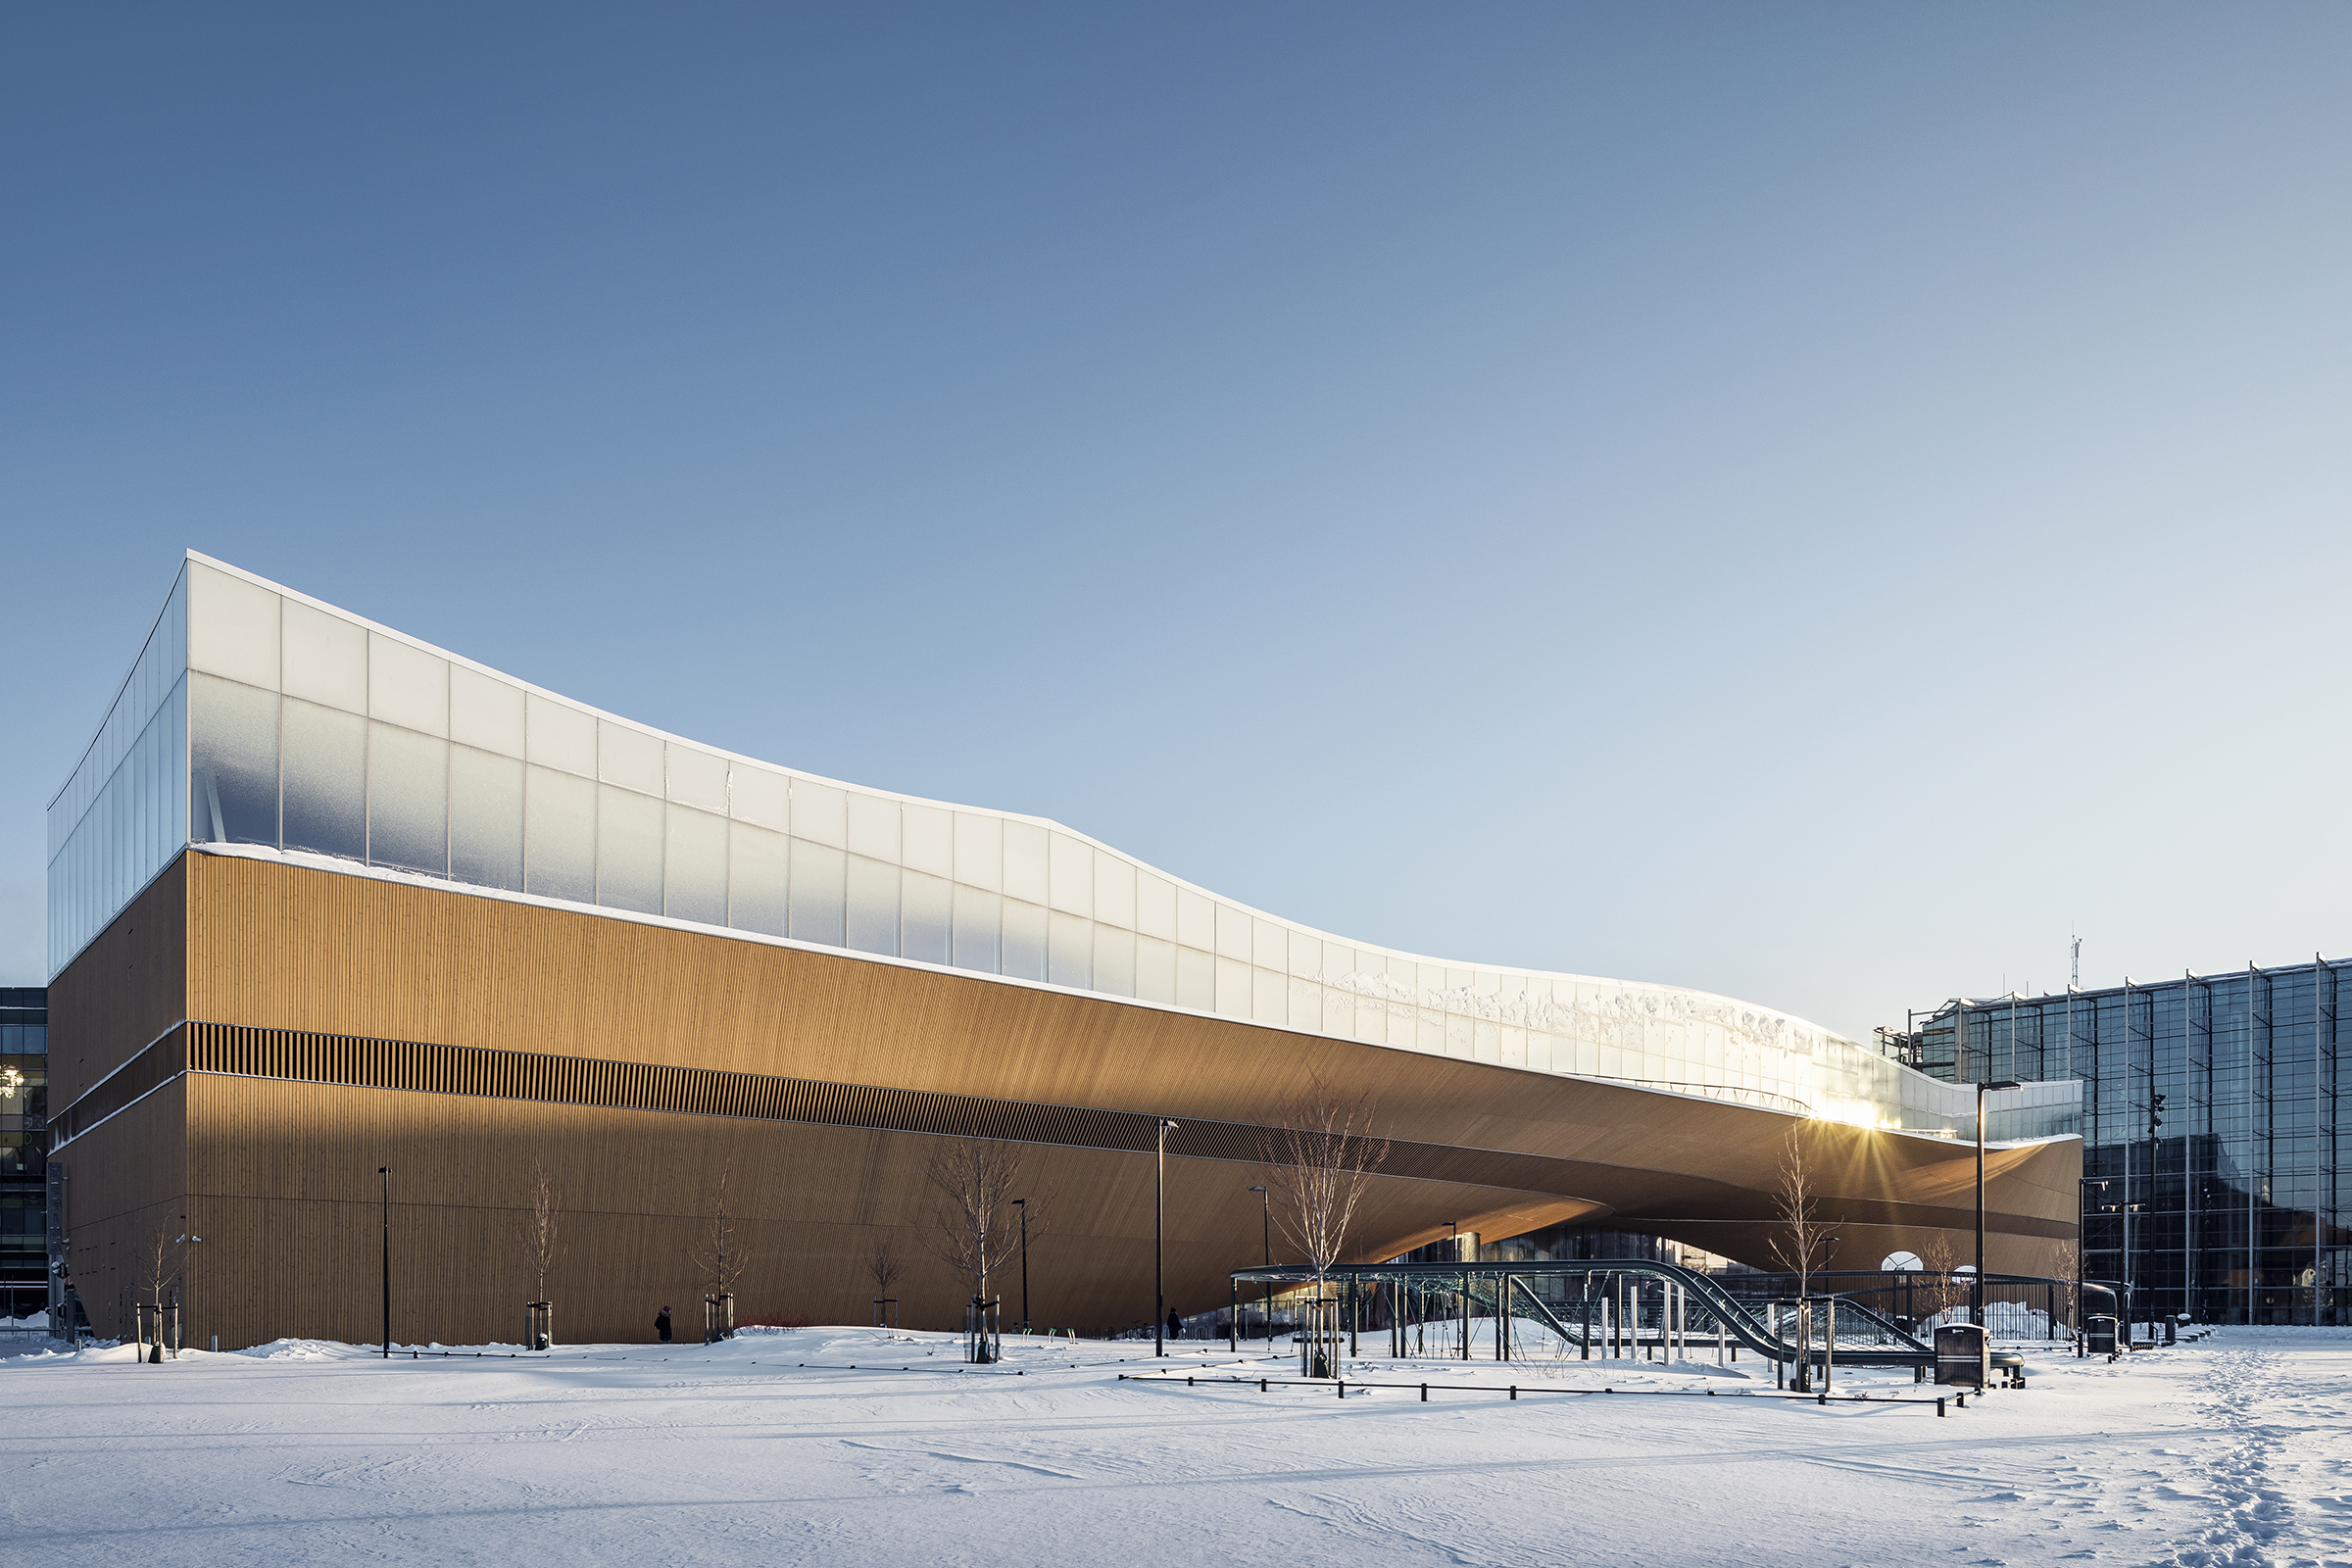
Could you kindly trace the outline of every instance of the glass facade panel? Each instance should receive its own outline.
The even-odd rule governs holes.
[[[663,910],[668,916],[718,926],[727,925],[728,824],[724,816],[672,803],[666,807],[666,837],[662,861],[664,893]]]
[[[1132,865],[1112,855],[1099,850],[1093,853],[1095,918],[1107,924],[1132,930],[1135,924],[1135,899],[1136,873]]]
[[[851,854],[847,868],[847,946],[862,952],[895,956],[899,954],[900,924],[901,868],[893,862]]]
[[[941,808],[908,805],[902,808],[903,863],[907,869],[943,879],[953,879],[955,872],[955,853],[953,813]]]
[[[1176,950],[1176,1002],[1180,1005],[1203,1011],[1215,1011],[1216,998],[1215,960],[1211,955],[1193,948],[1179,946]]]
[[[908,869],[902,874],[901,956],[945,966],[951,960],[950,937],[953,915],[952,882],[945,878]]]
[[[188,604],[187,663],[193,669],[274,694],[280,689],[280,597],[273,591],[197,563],[188,564],[185,578]]]
[[[368,632],[363,626],[291,600],[281,600],[282,688],[284,695],[364,717],[368,707]]]
[[[758,768],[732,767],[729,785],[730,808],[734,819],[782,833],[789,829],[789,781],[784,775]]]
[[[190,675],[191,834],[198,842],[240,842],[275,846],[279,841],[278,807],[279,784],[278,746],[279,698],[274,694],[206,674]]]
[[[1003,825],[1002,850],[1003,879],[1002,890],[1007,898],[1040,905],[1046,902],[1049,890],[1047,835],[1045,830],[1032,824],[1007,820]]]
[[[368,633],[368,716],[394,726],[444,739],[449,733],[449,675],[446,662],[381,633]]]
[[[846,946],[846,854],[839,848],[795,837],[792,844],[790,936],[797,940],[838,947]]]
[[[1094,922],[1055,910],[1050,914],[1047,979],[1057,985],[1088,990],[1093,985]]]
[[[448,796],[448,742],[378,721],[368,725],[367,763],[368,857],[372,863],[443,876],[449,869],[446,804]]]
[[[738,820],[729,826],[729,924],[736,929],[783,937],[788,925],[789,841],[786,835]]]
[[[1257,1021],[1280,1025],[1288,1022],[1288,978],[1278,971],[1254,967],[1250,968],[1251,998],[1249,1015]]]
[[[838,788],[803,779],[795,779],[791,791],[792,831],[795,838],[838,849],[846,848],[846,792]]]
[[[1002,890],[1002,833],[999,819],[958,811],[955,814],[954,878],[959,884],[994,892]]]
[[[597,827],[597,904],[651,914],[662,914],[663,891],[662,857],[665,828],[663,804],[659,800],[611,785],[599,786]]]
[[[691,747],[671,744],[665,746],[664,769],[667,798],[673,803],[724,816],[728,809],[728,765],[724,759]]]
[[[367,721],[356,712],[339,710],[290,697],[282,700],[282,847],[355,859],[366,858],[366,782]]]
[[[450,739],[466,746],[518,760],[527,756],[524,692],[518,687],[462,665],[449,665]]]
[[[598,786],[588,779],[533,764],[525,769],[525,890],[532,894],[585,904],[596,902],[596,814]]]
[[[1180,887],[1176,891],[1176,924],[1175,937],[1180,945],[1209,953],[1215,952],[1215,906],[1207,897]]]
[[[1215,908],[1216,951],[1221,957],[1249,964],[1251,957],[1251,919],[1246,912],[1227,906],[1219,905]]]
[[[1177,1000],[1176,956],[1179,950],[1170,942],[1138,934],[1135,944],[1135,995],[1138,1000],[1173,1004]]]
[[[998,972],[998,946],[1001,895],[958,883],[954,886],[952,960],[956,967],[988,973]]]
[[[1087,844],[1062,834],[1049,834],[1049,861],[1050,903],[1054,909],[1090,920],[1094,913],[1093,887],[1093,852]]]
[[[1002,904],[1001,972],[1006,976],[1042,981],[1045,977],[1046,910],[1041,906],[1006,897]]]
[[[597,722],[598,775],[601,780],[649,797],[661,798],[665,795],[662,741],[642,732],[605,719]]]
[[[1176,890],[1173,884],[1162,878],[1139,869],[1136,873],[1136,929],[1139,934],[1173,943],[1177,936]]]
[[[514,758],[454,744],[450,750],[450,874],[454,879],[481,886],[517,891],[523,887],[523,763]]]
[[[899,803],[860,792],[851,792],[848,798],[848,847],[853,854],[896,865],[901,863],[901,824]]]
[[[1132,997],[1136,995],[1136,939],[1131,932],[1107,924],[1098,923],[1092,927],[1094,944],[1093,989],[1115,996]]]
[[[534,694],[525,693],[527,759],[532,764],[591,778],[597,773],[597,721],[594,716]]]

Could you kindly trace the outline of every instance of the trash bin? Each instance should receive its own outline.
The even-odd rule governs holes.
[[[2114,1354],[2118,1348],[2118,1321],[2113,1315],[2093,1314],[2084,1319],[2088,1351],[2094,1354]]]
[[[1982,1389],[1990,1383],[1988,1334],[1983,1326],[1972,1324],[1944,1324],[1936,1329],[1936,1384],[1961,1386]]]

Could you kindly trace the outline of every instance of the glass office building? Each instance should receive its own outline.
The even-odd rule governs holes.
[[[1975,1100],[1836,1033],[1769,1008],[1690,989],[1430,958],[1308,928],[1197,888],[1054,822],[865,789],[713,750],[575,703],[191,552],[110,712],[50,809],[50,973],[61,972],[189,842],[230,855],[245,847],[370,875],[459,883],[480,891],[1000,976],[1488,1063],[1609,1080],[1874,1127],[1968,1135]],[[2071,1084],[2022,1090],[1995,1102],[1994,1137],[2054,1137],[2074,1131]]]
[[[47,996],[40,988],[0,988],[0,1299],[11,1318],[44,1310],[48,1304],[51,1253],[47,1220],[50,1209],[47,1189]]]
[[[2352,1320],[2352,1232],[2345,1229],[2346,1186],[2338,1150],[2344,961],[2312,962],[2034,998],[1953,1000],[1890,1040],[1923,1071],[1958,1085],[2015,1078],[2081,1080],[2084,1145],[2083,1265],[2086,1276],[2131,1284],[2144,1312],[2189,1312],[2203,1321],[2336,1323]]]

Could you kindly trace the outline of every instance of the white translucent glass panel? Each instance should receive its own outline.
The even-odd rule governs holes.
[[[895,863],[855,854],[847,857],[847,892],[846,946],[858,951],[884,956],[899,955],[901,869]]]
[[[1320,974],[1322,958],[1322,946],[1318,939],[1299,932],[1287,932],[1288,972],[1296,978],[1315,980]]]
[[[1287,932],[1279,923],[1261,918],[1250,917],[1250,960],[1259,966],[1279,970],[1288,970]]]
[[[47,909],[52,972],[71,960],[174,856],[186,839],[185,687],[176,685],[156,707],[141,729],[127,739],[109,737],[106,747],[84,755],[83,766],[112,758],[113,769],[78,805],[80,814],[69,829],[61,821],[51,830],[65,835],[49,860]],[[109,725],[125,722],[130,708],[119,707]],[[147,702],[144,690],[131,693],[140,706]]]
[[[1046,902],[1049,890],[1047,831],[1032,824],[1006,821],[1002,824],[1003,880],[1002,890],[1008,899],[1041,905]]]
[[[998,943],[1001,897],[995,893],[958,883],[953,889],[953,924],[951,960],[955,966],[986,973],[998,973]],[[957,862],[961,863],[960,831]],[[958,817],[959,831],[963,817]]]
[[[1176,922],[1175,939],[1183,946],[1213,953],[1215,949],[1215,905],[1205,896],[1187,889],[1175,889],[1176,903]]]
[[[1054,984],[1082,989],[1091,988],[1093,983],[1094,925],[1092,921],[1054,909],[1049,916],[1047,979]]]
[[[1386,1004],[1357,995],[1353,1000],[1352,1014],[1352,1034],[1355,1039],[1370,1043],[1386,1043],[1388,1039],[1388,1018]]]
[[[1042,906],[1005,896],[1002,904],[1001,974],[1024,979],[1043,980],[1046,976],[1047,912]],[[1042,853],[1039,881],[1043,881]]]
[[[445,740],[380,722],[368,723],[367,761],[368,858],[373,863],[441,876],[448,872],[447,813],[449,748]]]
[[[733,928],[782,937],[787,932],[789,897],[789,841],[784,834],[737,820],[729,828],[729,923]]]
[[[519,687],[458,664],[449,666],[450,739],[460,744],[514,759],[522,760],[527,754],[525,694]]]
[[[1322,1031],[1344,1039],[1355,1035],[1354,1012],[1354,999],[1350,994],[1333,987],[1319,987],[1322,997]]]
[[[597,720],[590,714],[534,694],[525,694],[526,733],[526,758],[532,764],[589,778],[597,776]]]
[[[673,804],[665,811],[666,836],[663,857],[663,911],[671,917],[723,926],[727,923],[728,822],[721,815]]]
[[[1324,1020],[1323,988],[1311,981],[1283,976],[1287,990],[1286,1020],[1292,1027],[1309,1030],[1320,1030],[1327,1027]]]
[[[191,837],[200,842],[242,842],[275,846],[279,841],[279,699],[276,694],[206,674],[189,676]]]
[[[846,946],[846,856],[840,848],[794,837],[792,844],[789,936],[798,940],[837,947]]]
[[[533,894],[586,904],[595,903],[597,785],[587,779],[534,764],[525,767],[525,890]]]
[[[1092,987],[1104,994],[1128,997],[1136,996],[1136,938],[1132,932],[1099,922],[1091,926],[1094,948]]]
[[[273,693],[278,690],[280,669],[280,596],[271,590],[192,562],[186,571],[188,615],[187,660],[191,668]]]
[[[1227,1016],[1246,1017],[1250,1015],[1253,989],[1251,968],[1246,961],[1218,956],[1215,960],[1215,1010]]]
[[[1288,980],[1278,971],[1253,966],[1250,970],[1251,996],[1249,1015],[1260,1022],[1280,1025],[1288,1022]]]
[[[1135,925],[1136,892],[1136,872],[1131,863],[1100,850],[1093,852],[1095,918],[1111,925],[1132,930]]]
[[[1249,964],[1251,956],[1251,921],[1249,915],[1228,906],[1218,905],[1215,909],[1216,951],[1221,957]]]
[[[289,697],[283,701],[281,713],[282,847],[361,860],[366,858],[366,784],[367,721],[360,715]]]
[[[848,848],[853,855],[897,865],[901,862],[901,814],[898,803],[862,793],[852,793],[848,800]]]
[[[281,683],[285,695],[358,715],[366,714],[368,703],[368,634],[366,627],[291,600],[281,600]]]
[[[450,875],[456,880],[484,887],[519,891],[523,886],[523,763],[513,756],[495,754],[465,745],[451,745],[449,766]]]
[[[1215,1011],[1216,1000],[1215,960],[1211,955],[1193,948],[1180,946],[1176,950],[1176,1003],[1180,1005],[1204,1011]]]
[[[1475,1055],[1475,1020],[1459,1014],[1440,1014],[1445,1054],[1467,1058]]]
[[[1176,1004],[1178,991],[1176,959],[1179,951],[1171,942],[1139,934],[1135,940],[1135,997],[1140,1000],[1165,1004]]]
[[[947,878],[909,869],[902,874],[901,956],[941,965],[950,963],[953,911],[953,885]]]
[[[1176,888],[1169,881],[1140,869],[1136,874],[1136,929],[1140,934],[1171,942],[1177,938]]]
[[[943,879],[953,879],[955,872],[955,838],[953,813],[941,808],[907,805],[901,808],[902,862],[907,869]]]
[[[1049,866],[1049,903],[1054,909],[1083,918],[1093,918],[1094,851],[1082,842],[1062,834],[1050,834],[1048,851]]]
[[[789,830],[790,782],[785,775],[755,768],[733,768],[730,773],[729,788],[730,808],[733,818],[781,833]]]
[[[597,903],[603,906],[658,915],[662,909],[662,852],[665,833],[664,810],[662,801],[610,785],[602,785],[598,798],[597,840]]]
[[[959,884],[992,891],[1002,891],[1003,852],[1002,824],[997,818],[957,812],[954,822],[954,878]]]
[[[724,759],[693,748],[671,744],[665,747],[665,773],[667,797],[673,803],[724,816],[728,809],[728,764]]]
[[[646,796],[660,798],[665,795],[662,742],[650,734],[607,720],[597,720],[597,769],[600,780]]]
[[[804,840],[836,849],[846,849],[846,792],[838,788],[796,778],[792,783],[790,804],[793,837]]]
[[[371,718],[425,735],[446,739],[449,732],[449,664],[437,657],[379,633],[367,633],[368,711]]]

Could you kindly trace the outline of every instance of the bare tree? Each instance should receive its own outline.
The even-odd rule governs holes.
[[[2064,1282],[2063,1289],[2055,1293],[2059,1299],[2053,1303],[2056,1312],[2070,1327],[2079,1329],[2079,1279],[2082,1263],[2080,1238],[2062,1241],[2055,1250],[2053,1265],[2055,1277]]]
[[[1327,1271],[1342,1258],[1353,1217],[1371,1179],[1390,1153],[1390,1140],[1372,1134],[1373,1113],[1369,1095],[1349,1098],[1317,1076],[1283,1111],[1282,1124],[1264,1129],[1259,1142],[1274,1216],[1287,1241],[1298,1248],[1316,1272],[1318,1297]]]
[[[534,1163],[528,1191],[529,1205],[516,1219],[516,1241],[526,1271],[532,1280],[532,1301],[547,1301],[547,1280],[560,1253],[559,1227],[561,1212],[552,1173],[544,1163]]]
[[[1963,1293],[1953,1277],[1956,1264],[1955,1249],[1948,1232],[1936,1231],[1920,1247],[1923,1264],[1936,1283],[1920,1292],[1929,1310],[1922,1316],[1938,1316],[1957,1303]]]
[[[722,1164],[706,1206],[700,1237],[691,1253],[692,1262],[703,1278],[709,1296],[729,1296],[750,1260],[750,1253],[739,1238],[739,1218],[734,1205],[739,1200],[731,1195],[732,1160]]]
[[[886,1234],[875,1241],[865,1266],[879,1298],[887,1298],[898,1277],[902,1277],[904,1265],[894,1237]]]
[[[160,1223],[140,1245],[134,1265],[134,1288],[139,1294],[133,1303],[134,1335],[138,1304],[146,1302],[159,1308],[155,1329],[158,1341],[163,1340],[164,1328],[160,1309],[172,1304],[170,1298],[180,1277],[184,1260],[184,1236],[179,1233],[182,1228]]]
[[[1809,1276],[1825,1264],[1829,1240],[1829,1224],[1820,1216],[1816,1173],[1804,1136],[1804,1123],[1791,1124],[1783,1151],[1773,1207],[1779,1228],[1771,1241],[1772,1251],[1785,1270],[1797,1275],[1799,1299],[1809,1298]]]
[[[998,1140],[950,1139],[938,1146],[926,1165],[925,1174],[930,1191],[930,1208],[924,1233],[925,1248],[964,1277],[978,1298],[987,1298],[990,1274],[1016,1253],[1020,1241],[1020,1210],[1013,1205],[1015,1196],[1027,1196],[1029,1236],[1033,1242],[1043,1233],[1050,1209],[1050,1194],[1020,1192],[1022,1164],[1019,1145]]]

